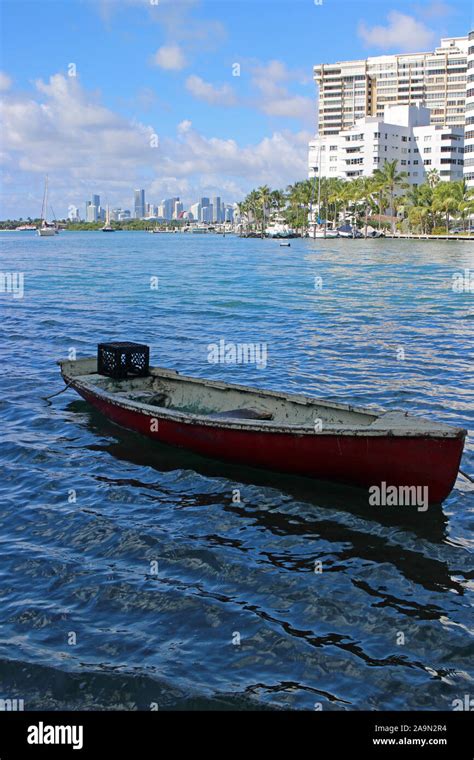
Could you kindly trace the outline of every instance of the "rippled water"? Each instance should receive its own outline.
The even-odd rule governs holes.
[[[0,500],[1,582],[0,697],[24,698],[25,709],[130,708],[240,708],[355,709],[452,709],[452,700],[474,693],[471,634],[473,486],[461,476],[444,506],[417,517],[367,509],[360,491],[232,467],[154,444],[111,425],[69,390],[47,403],[41,398],[62,388],[55,361],[75,348],[79,356],[94,355],[97,341],[109,339],[139,340],[151,345],[153,363],[196,375],[370,405],[405,409],[473,429],[473,293],[452,291],[452,276],[474,266],[471,244],[388,241],[293,241],[289,249],[273,241],[173,235],[69,233],[41,240],[28,232],[1,235],[0,271],[25,273],[24,299],[0,293],[2,353],[0,385],[2,424]],[[209,365],[207,345],[223,338],[230,342],[267,342],[268,367]],[[461,467],[474,472],[473,443],[468,439]],[[159,277],[158,290],[150,288],[150,277]],[[317,560],[323,562],[323,573],[313,572]]]

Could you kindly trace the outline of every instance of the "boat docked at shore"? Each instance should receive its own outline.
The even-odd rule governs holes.
[[[37,228],[37,234],[41,237],[51,237],[55,235],[59,232],[55,223],[48,223],[46,219],[47,214],[48,198],[48,176],[46,176],[44,190],[41,214],[41,223],[39,228]]]
[[[382,484],[398,488],[427,488],[429,503],[439,503],[449,495],[457,476],[466,433],[463,429],[413,416],[402,411],[381,411],[325,401],[302,395],[293,395],[180,375],[177,371],[142,364],[139,372],[117,379],[105,373],[95,356],[74,361],[64,360],[59,362],[64,381],[94,407],[116,424],[160,442],[190,450],[204,456],[279,472],[341,482],[368,488]],[[119,348],[136,344],[109,344]]]
[[[338,231],[330,227],[326,227],[313,224],[309,229],[308,234],[309,237],[315,239],[323,238],[332,239],[339,237]]]
[[[294,230],[291,228],[289,226],[282,217],[275,217],[275,219],[266,227],[265,232],[265,236],[272,238],[289,238],[294,237]]]

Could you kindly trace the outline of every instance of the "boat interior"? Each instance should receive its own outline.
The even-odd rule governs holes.
[[[292,425],[315,428],[315,420],[320,420],[324,426],[368,426],[380,419],[380,413],[376,411],[354,410],[349,406],[333,404],[301,396],[288,396],[284,394],[232,385],[204,379],[181,376],[177,372],[152,367],[147,377],[130,377],[124,380],[118,380],[92,372],[86,374],[79,362],[62,363],[64,373],[77,378],[125,401],[190,415],[206,416],[211,419],[259,420],[284,425]]]

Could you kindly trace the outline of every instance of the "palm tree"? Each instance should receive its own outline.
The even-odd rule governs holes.
[[[338,221],[339,209],[341,205],[341,200],[342,192],[344,185],[344,180],[340,179],[329,179],[328,204],[334,204],[334,227],[337,228]],[[329,217],[329,211],[328,214]]]
[[[271,194],[270,204],[273,209],[279,214],[285,206],[287,198],[283,190],[274,190]]]
[[[408,182],[406,181],[407,175],[406,171],[398,172],[398,161],[396,159],[390,162],[386,161],[381,170],[378,167],[374,172],[374,178],[376,182],[380,187],[382,191],[386,191],[389,197],[390,205],[390,214],[392,218],[391,226],[393,235],[395,232],[394,204],[394,197],[397,190],[408,187]]]
[[[287,213],[291,224],[298,229],[305,230],[308,224],[308,213],[313,200],[314,188],[312,180],[303,180],[287,187],[289,207]]]
[[[248,201],[244,200],[237,204],[240,216],[241,224],[243,227],[245,219],[245,226],[248,226],[249,220],[250,211],[250,207]]]
[[[246,202],[248,203],[250,215],[255,226],[261,217],[260,210],[261,212],[260,200],[258,192],[254,190],[246,197]]]
[[[457,210],[459,213],[462,221],[463,231],[465,231],[466,215],[469,216],[474,212],[474,188],[470,190],[465,179],[462,179],[457,181],[450,183],[453,198],[455,199],[457,206]]]
[[[435,187],[432,207],[435,212],[438,211],[444,213],[445,219],[446,233],[449,234],[449,221],[450,215],[455,213],[458,209],[458,202],[455,196],[455,191],[452,186],[454,183],[446,183],[444,182],[439,184]]]
[[[428,184],[431,189],[434,189],[439,182],[440,180],[440,176],[438,170],[435,168],[431,168],[427,173],[427,180]]]
[[[356,198],[356,203],[358,204],[362,203],[364,206],[364,235],[366,239],[367,237],[368,219],[369,211],[373,209],[374,199],[373,201],[373,196],[378,187],[372,176],[367,177],[358,177],[353,184]]]
[[[270,209],[271,202],[272,198],[272,191],[267,185],[263,185],[256,190],[257,198],[257,202],[260,208],[261,212],[261,233],[263,238],[265,232],[265,227],[266,211]]]

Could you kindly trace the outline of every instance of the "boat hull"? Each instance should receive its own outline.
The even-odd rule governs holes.
[[[166,444],[187,449],[203,456],[290,474],[351,484],[367,488],[385,483],[389,486],[427,488],[428,503],[440,503],[448,496],[456,480],[463,449],[464,437],[402,436],[329,435],[322,433],[311,435],[300,435],[296,433],[267,432],[231,427],[200,424],[195,422],[164,418],[143,410],[130,408],[100,396],[65,377],[80,395],[110,420],[125,428]]]

